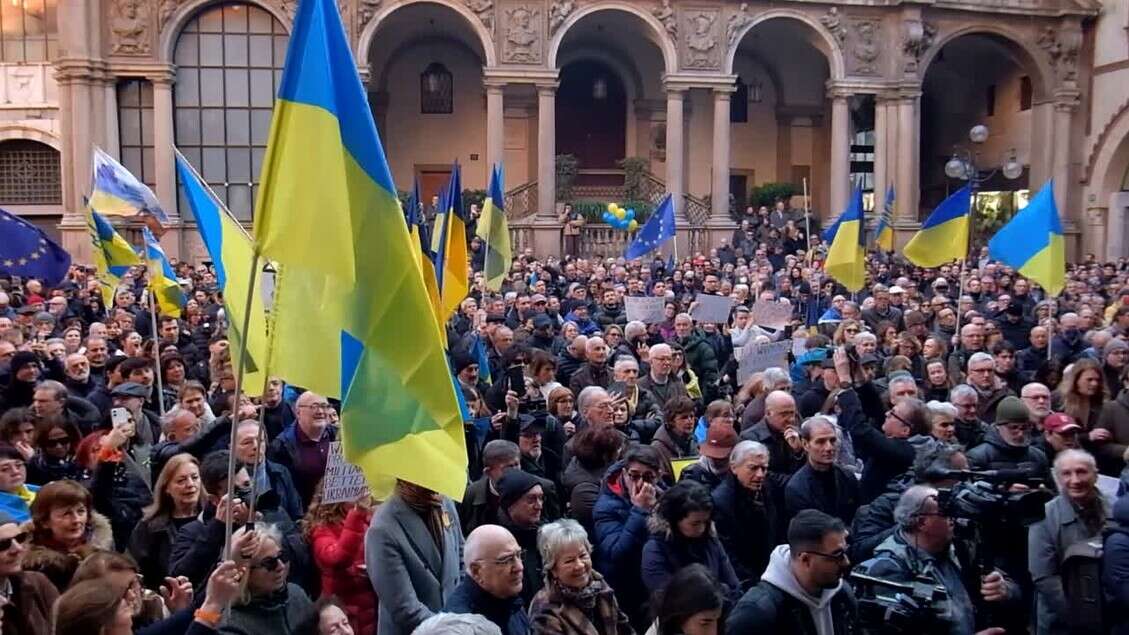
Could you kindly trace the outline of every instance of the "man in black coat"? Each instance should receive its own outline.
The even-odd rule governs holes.
[[[842,580],[850,565],[847,555],[846,528],[840,520],[815,510],[804,510],[791,521],[787,534],[787,544],[775,548],[760,582],[746,593],[735,606],[726,622],[726,635],[743,635],[747,633],[772,633],[776,635],[845,635],[856,631],[857,604],[849,586]]]
[[[530,631],[530,623],[522,602],[523,574],[522,549],[512,534],[503,527],[491,524],[479,527],[467,537],[464,550],[465,574],[444,605],[443,612],[481,615],[495,624],[503,635],[527,635]]]
[[[765,397],[765,418],[742,432],[741,439],[760,442],[767,447],[770,455],[769,468],[770,473],[780,475],[784,481],[802,467],[805,461],[796,418],[796,403],[792,395],[785,391],[773,391]]]
[[[784,535],[781,487],[768,477],[769,451],[764,445],[755,441],[741,441],[731,451],[729,461],[730,472],[712,492],[714,525],[743,590],[758,582],[769,561],[769,557],[775,545],[780,543]]]
[[[800,434],[807,457],[807,463],[788,480],[784,496],[786,514],[791,519],[805,509],[815,509],[850,523],[860,503],[860,491],[858,481],[855,476],[836,464],[840,440],[837,428],[825,417],[818,416],[805,421],[800,430]]]
[[[856,452],[865,464],[861,481],[862,502],[869,502],[884,491],[890,481],[910,468],[916,455],[914,447],[908,439],[913,435],[927,435],[929,427],[927,412],[923,403],[915,398],[903,398],[887,411],[880,431],[874,428],[862,413],[858,395],[852,390],[846,390],[838,394],[838,402],[840,410],[839,423],[850,435]]]

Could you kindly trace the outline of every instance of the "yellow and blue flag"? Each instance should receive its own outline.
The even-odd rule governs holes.
[[[924,221],[921,228],[903,248],[903,254],[910,262],[923,267],[936,267],[954,260],[962,260],[967,257],[969,246],[971,190],[971,185],[964,187],[947,197]]]
[[[455,162],[445,193],[440,197],[441,209],[445,211],[440,239],[435,261],[439,283],[438,287],[441,300],[441,322],[445,323],[458,309],[460,304],[467,296],[469,292],[466,225],[462,210],[461,170],[459,165]]]
[[[445,321],[442,315],[442,307],[434,259],[434,255],[430,250],[431,239],[422,212],[419,202],[420,201],[418,177],[414,182],[413,189],[408,200],[408,207],[405,211],[405,216],[412,244],[418,246],[420,265],[428,297],[437,321],[441,324]],[[444,329],[440,329],[444,345],[446,345],[446,333]]]
[[[185,295],[177,280],[166,255],[157,239],[147,227],[142,227],[145,246],[145,258],[148,270],[148,289],[157,301],[157,306],[161,314],[179,318],[186,299]]]
[[[25,278],[35,278],[41,280],[46,286],[55,287],[67,276],[71,263],[71,255],[45,235],[43,231],[19,217],[0,209],[0,272]]]
[[[874,241],[876,248],[882,251],[889,252],[894,251],[894,238],[892,226],[892,222],[895,198],[895,190],[893,185],[890,185],[887,190],[883,211],[879,216],[874,236]]]
[[[850,291],[858,291],[864,287],[866,274],[865,259],[866,255],[864,218],[861,189],[855,187],[848,208],[840,216],[833,227],[835,231],[824,265],[825,271]]]
[[[1063,230],[1054,198],[1052,179],[1031,199],[1028,205],[1021,210],[988,241],[989,257],[999,260],[1040,285],[1052,296],[1057,296],[1065,286],[1065,251]]]
[[[106,308],[113,306],[115,290],[121,284],[121,279],[131,266],[142,264],[142,260],[127,241],[119,235],[107,219],[91,209],[88,204],[86,208],[87,226],[92,245],[92,258]]]
[[[243,372],[243,391],[252,396],[259,396],[265,386],[268,350],[267,323],[261,288],[261,276],[256,276],[252,286],[250,278],[252,263],[255,259],[253,240],[219,200],[181,153],[176,150],[176,166],[181,186],[205,247],[213,263],[218,286],[223,295],[225,314],[228,325],[228,336],[233,350],[245,350],[246,363]],[[238,374],[243,360],[237,359],[235,369]],[[247,333],[241,332],[246,318]],[[250,288],[250,307],[246,302]],[[286,379],[290,379],[280,373],[275,373]],[[246,346],[240,346],[245,338]]]
[[[140,216],[156,221],[158,232],[160,227],[168,222],[167,216],[152,190],[144,184],[112,157],[95,146],[93,156],[93,182],[89,205],[94,211],[105,216],[123,216],[127,217]]]
[[[503,180],[501,166],[495,165],[492,170],[491,178],[481,214],[476,227],[476,235],[482,239],[486,251],[484,262],[484,275],[487,288],[498,292],[509,270],[512,259],[512,254],[508,224],[504,212],[504,195],[502,189]]]
[[[389,168],[336,4],[333,0],[302,0],[298,5],[272,121],[256,210],[255,236],[263,255],[282,265],[282,285],[294,270],[308,276],[320,275],[326,284],[302,306],[282,308],[337,324],[340,365],[341,421],[345,458],[363,470],[372,488],[388,487],[392,478],[402,479],[453,497],[463,496],[466,481],[467,459],[463,423],[437,323],[425,287],[418,252],[404,221]],[[273,354],[306,355],[310,345],[300,341],[282,341]]]
[[[472,347],[472,351],[479,367],[479,378],[487,384],[492,384],[492,376],[488,353],[482,335],[475,335]]]

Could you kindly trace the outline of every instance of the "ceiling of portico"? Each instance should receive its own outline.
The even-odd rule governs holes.
[[[375,72],[384,67],[389,59],[401,48],[412,43],[422,41],[452,40],[461,44],[483,61],[485,56],[480,40],[463,16],[453,10],[432,2],[418,2],[396,10],[384,20],[372,39],[369,55],[369,66]]]
[[[806,105],[811,106],[823,104],[825,84],[829,76],[829,65],[826,57],[813,43],[817,37],[810,27],[797,21],[785,18],[767,20],[751,29],[739,44],[737,54],[752,57],[767,67],[780,84],[781,96],[781,105],[796,106]]]

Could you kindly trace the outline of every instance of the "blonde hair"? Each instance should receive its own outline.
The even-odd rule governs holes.
[[[167,490],[175,475],[184,465],[191,464],[196,466],[199,472],[199,461],[189,453],[181,453],[172,457],[166,462],[153,486],[153,501],[143,509],[143,521],[149,521],[158,517],[170,517],[175,510],[172,498],[168,495]],[[198,497],[197,506],[198,512],[202,504]]]

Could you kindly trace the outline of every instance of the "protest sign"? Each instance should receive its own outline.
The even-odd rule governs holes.
[[[671,463],[674,474],[675,481],[679,480],[684,469],[698,462],[698,458],[687,458],[685,459],[673,459]]]
[[[743,384],[752,374],[773,367],[788,368],[788,354],[792,349],[792,339],[760,344],[752,344],[744,347],[742,356],[739,360],[738,373],[738,382]]]
[[[691,317],[698,322],[723,324],[728,322],[733,305],[733,299],[727,296],[717,296],[700,293],[695,298],[695,305],[691,313]]]
[[[327,504],[343,502],[353,502],[370,490],[361,470],[344,459],[341,442],[331,442],[323,484],[322,504]]]
[[[789,303],[781,302],[757,301],[752,307],[750,313],[750,317],[753,324],[774,329],[783,329],[791,318],[793,307]]]
[[[646,324],[655,324],[665,321],[664,307],[665,299],[661,297],[637,297],[626,296],[624,299],[627,321],[640,321]]]

